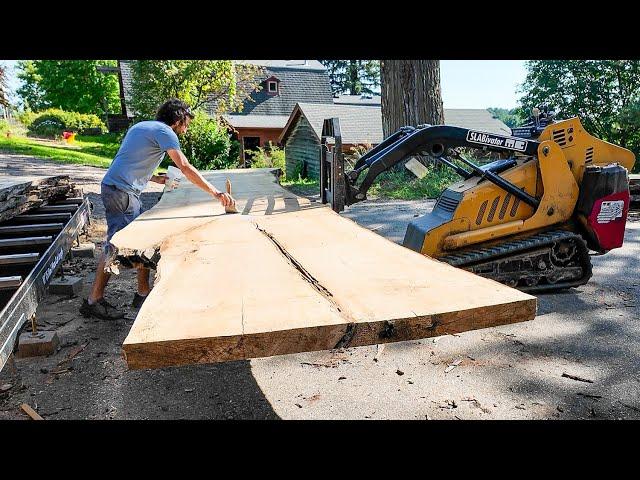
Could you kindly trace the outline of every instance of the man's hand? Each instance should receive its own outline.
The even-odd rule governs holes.
[[[222,204],[225,207],[231,206],[231,205],[235,204],[235,201],[231,195],[227,193],[223,192],[217,192],[216,197]]]
[[[152,175],[150,179],[150,181],[160,184],[165,184],[167,179],[166,175]]]

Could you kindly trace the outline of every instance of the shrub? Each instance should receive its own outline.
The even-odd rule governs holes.
[[[306,179],[305,164],[301,161],[297,161],[295,165],[292,173],[290,177],[286,177],[287,182],[288,181],[296,181],[300,182],[304,179]]]
[[[3,119],[0,119],[0,133],[1,135],[5,135],[8,130],[11,130],[7,121]]]
[[[31,135],[37,135],[52,138],[59,137],[65,129],[65,124],[58,118],[47,116],[43,116],[35,119],[28,127],[28,133]]]
[[[27,110],[22,112],[17,115],[18,120],[26,127],[28,127],[38,115],[38,113],[30,111],[31,110]]]
[[[277,168],[284,172],[285,170],[285,155],[284,150],[269,142],[268,146],[264,147],[258,147],[258,151],[246,151],[254,154],[251,160],[251,168]]]
[[[440,170],[429,165],[427,175],[421,179],[414,177],[411,173],[404,171],[389,171],[382,174],[378,177],[369,191],[369,196],[378,196],[386,198],[411,200],[425,198],[437,198],[446,187],[461,179],[458,175],[448,168]]]
[[[236,163],[237,158],[232,156],[231,147],[231,140],[227,130],[216,120],[211,118],[203,112],[197,111],[186,133],[181,137],[181,147],[183,152],[190,162],[197,168],[203,170],[232,168]],[[165,159],[164,165],[170,165],[170,159]]]
[[[240,158],[241,144],[239,141],[232,138],[231,141],[231,145],[229,155],[230,166],[228,168],[240,168]]]
[[[75,112],[68,112],[58,109],[47,109],[37,114],[32,119],[30,114],[24,116],[24,121],[28,122],[28,133],[32,135],[37,135],[54,138],[62,135],[62,131],[71,131],[82,134],[102,134],[107,132],[107,128],[100,118],[92,114],[82,114]]]

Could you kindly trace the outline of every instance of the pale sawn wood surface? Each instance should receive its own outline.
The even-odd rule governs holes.
[[[164,194],[160,202],[112,238],[116,247],[141,250],[159,247],[161,254],[155,286],[143,305],[122,347],[130,368],[158,368],[167,366],[216,362],[423,338],[534,319],[536,308],[535,297],[424,256],[385,239],[326,207],[295,196],[280,187],[270,169],[205,172],[205,176],[221,190],[229,178],[240,214],[224,214],[224,208],[195,187],[185,182],[175,191]]]

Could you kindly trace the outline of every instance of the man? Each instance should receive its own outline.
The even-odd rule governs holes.
[[[107,224],[107,241],[104,252],[100,259],[91,293],[83,302],[80,311],[83,316],[110,319],[122,318],[124,314],[104,299],[104,291],[111,274],[104,271],[108,255],[114,247],[110,243],[112,236],[131,222],[142,212],[140,194],[150,180],[156,183],[165,184],[166,177],[153,174],[166,153],[189,181],[209,193],[226,207],[235,203],[232,197],[225,192],[220,192],[205,179],[189,162],[182,152],[177,135],[185,133],[193,116],[188,105],[177,99],[170,99],[159,108],[155,121],[143,121],[136,124],[129,129],[110,167],[102,180],[101,189],[101,197],[105,208]],[[132,306],[139,308],[150,291],[148,268],[139,267],[137,273],[138,289],[133,298]]]

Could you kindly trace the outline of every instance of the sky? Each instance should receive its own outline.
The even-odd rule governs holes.
[[[517,100],[520,95],[516,93],[518,86],[524,82],[526,76],[525,61],[501,60],[441,60],[441,85],[444,108],[487,108],[491,107],[512,108],[517,107]]]
[[[444,108],[482,108],[497,107],[510,109],[516,107],[518,95],[515,91],[524,80],[527,73],[524,66],[525,61],[513,60],[441,60],[441,85]],[[14,93],[19,83],[13,71],[16,60],[12,61],[0,61],[9,67],[9,87]]]

